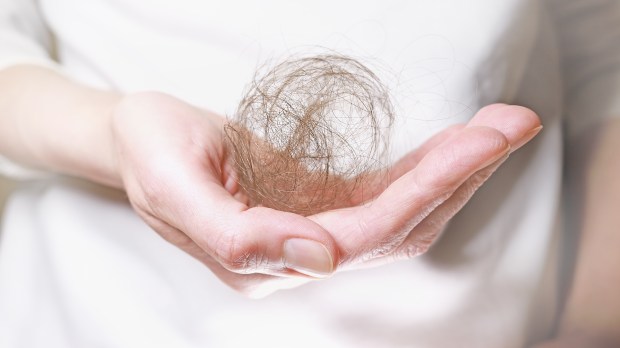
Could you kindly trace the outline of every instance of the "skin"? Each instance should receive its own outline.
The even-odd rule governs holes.
[[[371,266],[417,256],[427,250],[443,227],[506,158],[540,131],[540,120],[532,110],[517,106],[496,104],[482,108],[467,125],[454,126],[438,134],[400,160],[392,169],[392,183],[383,191],[378,190],[372,200],[350,208],[327,211],[308,217],[261,207],[247,207],[247,199],[239,190],[222,144],[223,117],[194,107],[169,95],[153,92],[124,95],[87,88],[45,68],[23,65],[0,70],[0,153],[26,165],[82,178],[125,191],[136,212],[162,237],[204,263],[227,285],[249,296],[258,297],[347,269]]]

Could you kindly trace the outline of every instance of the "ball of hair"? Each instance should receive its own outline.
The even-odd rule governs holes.
[[[394,113],[387,89],[371,70],[355,59],[337,54],[328,54],[308,57],[291,58],[276,65],[271,69],[259,69],[253,81],[246,89],[237,110],[225,127],[225,147],[229,153],[241,188],[249,198],[251,206],[259,205],[304,215],[311,215],[326,210],[340,208],[365,200],[365,192],[372,192],[368,185],[376,185],[386,174],[386,163],[390,129],[394,119]]]

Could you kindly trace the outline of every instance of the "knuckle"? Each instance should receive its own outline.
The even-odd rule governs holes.
[[[154,203],[161,202],[166,195],[169,193],[166,185],[162,185],[161,180],[154,176],[142,176],[141,184],[144,197],[147,202]]]
[[[221,239],[215,251],[216,257],[223,267],[232,272],[240,274],[250,274],[257,273],[268,265],[269,261],[264,253],[260,252],[259,247],[246,241],[241,240],[238,235],[233,233],[232,235]]]
[[[372,248],[364,260],[367,261],[387,256],[393,253],[393,251],[397,248],[398,244],[395,240],[389,240],[381,243]]]
[[[405,259],[411,259],[418,256],[422,255],[428,252],[431,247],[436,239],[437,233],[433,232],[434,233],[427,233],[415,237],[410,241],[408,241],[401,246],[398,251],[398,257]]]
[[[170,199],[171,195],[170,194],[168,185],[167,185],[155,175],[147,175],[142,177],[139,184],[140,188],[139,189],[140,193],[133,194],[133,196],[142,196],[139,200],[144,207],[143,208],[147,210],[152,214],[159,216],[161,212],[160,211]],[[131,192],[135,192],[138,188],[128,191],[132,197]]]
[[[362,260],[367,261],[388,256],[394,253],[401,246],[406,237],[407,236],[400,233],[397,233],[388,237],[384,238],[374,245],[364,253]]]
[[[362,260],[366,261],[385,256],[393,252],[403,240],[400,233],[393,233],[386,237],[381,237],[376,233],[381,233],[381,231],[377,231],[371,228],[367,219],[368,216],[361,216],[357,221],[360,240],[369,241],[371,246],[365,246],[358,255],[361,255]],[[381,218],[389,221],[388,225],[392,225],[393,224],[392,220],[398,220],[395,218],[385,216]],[[400,229],[393,226],[389,226],[388,230]]]

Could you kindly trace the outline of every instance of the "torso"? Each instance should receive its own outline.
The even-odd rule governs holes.
[[[127,92],[149,89],[160,90],[223,114],[231,114],[256,67],[270,60],[328,49],[356,57],[373,68],[390,88],[398,114],[393,151],[396,158],[447,125],[466,121],[484,104],[497,101],[523,103],[541,113],[546,131],[507,163],[455,219],[431,251],[418,259],[369,270],[349,272],[293,290],[283,291],[259,301],[249,301],[227,289],[206,268],[162,240],[139,220],[120,196],[102,190],[55,182],[43,189],[18,192],[7,215],[6,234],[43,236],[37,246],[48,251],[34,261],[43,264],[26,269],[24,277],[35,279],[42,268],[55,278],[40,280],[38,294],[50,290],[42,300],[49,309],[39,325],[61,318],[65,333],[81,347],[94,340],[105,346],[134,346],[136,342],[179,347],[256,345],[326,347],[453,347],[456,341],[462,347],[519,347],[534,336],[549,329],[555,307],[553,282],[544,281],[555,274],[553,251],[556,245],[561,147],[558,81],[536,81],[536,69],[553,69],[553,44],[549,44],[542,5],[536,0],[491,1],[358,1],[341,5],[327,0],[300,5],[285,1],[234,1],[206,3],[198,0],[154,1],[92,0],[87,1],[41,0],[44,15],[57,37],[60,59],[69,74],[93,86],[112,87]],[[16,265],[37,252],[33,249],[20,256],[3,256],[5,265]],[[0,272],[0,284],[6,285],[6,272]],[[41,223],[24,226],[24,219]]]

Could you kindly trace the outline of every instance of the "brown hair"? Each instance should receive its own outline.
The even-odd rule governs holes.
[[[394,113],[387,89],[373,72],[355,59],[337,54],[326,54],[315,56],[288,59],[269,70],[265,68],[258,70],[253,81],[247,88],[235,114],[225,127],[225,146],[230,155],[242,189],[249,197],[251,205],[260,205],[304,215],[310,215],[324,210],[345,207],[365,200],[365,185],[377,185],[378,181],[385,182],[385,160],[387,156],[389,131],[394,119]]]

